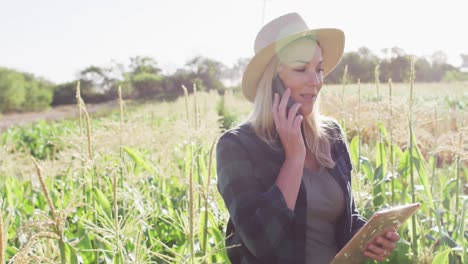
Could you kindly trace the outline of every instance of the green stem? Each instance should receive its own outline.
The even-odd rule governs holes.
[[[460,169],[460,158],[457,154],[455,166],[456,166],[456,183],[455,202],[455,218],[454,225],[456,228],[458,224],[459,214],[459,203],[460,185],[461,178]]]
[[[379,81],[379,65],[376,65],[374,72],[375,81],[377,94],[377,101],[381,102],[380,101]]]
[[[410,168],[411,190],[411,200],[414,204],[416,200],[415,197],[415,186],[414,179],[413,156],[413,144],[414,146],[413,138],[412,115],[413,93],[413,89],[415,73],[414,68],[414,58],[412,58],[411,61],[410,89],[409,113],[409,129],[410,137],[409,156],[410,160],[409,161]],[[412,247],[414,256],[417,257],[418,253],[417,251],[416,230],[416,216],[417,215],[413,214],[412,219]]]
[[[193,198],[194,200],[193,173],[193,166],[194,162],[193,157],[193,146],[190,146],[191,150],[190,175],[189,173],[189,241],[190,255],[191,263],[193,264],[195,260],[194,247],[194,203]]]
[[[361,107],[361,93],[360,82],[360,78],[358,78],[358,104],[358,147],[357,166],[358,176],[361,177],[361,123],[360,119]],[[358,191],[360,198],[359,196],[360,201],[362,201],[362,197],[361,184],[362,181],[358,181]]]
[[[342,95],[341,99],[342,103],[342,108],[344,104],[344,97],[345,89],[347,81],[347,75],[348,69],[348,65],[345,65],[344,71],[342,79]]]
[[[63,238],[59,238],[59,241],[58,239],[60,254],[61,264],[67,264],[67,260],[66,256],[65,245],[62,239]]]
[[[209,207],[208,201],[208,197],[210,184],[211,174],[212,163],[214,150],[216,143],[217,139],[216,137],[213,141],[210,151],[209,161],[208,166],[208,176],[207,178],[205,190],[204,205],[205,210],[204,215],[204,223],[203,228],[204,226],[203,235],[203,242],[202,246],[203,254],[204,256],[206,252],[207,239],[208,227],[208,205]]]
[[[389,105],[390,117],[389,121],[390,137],[390,155],[391,173],[392,177],[391,178],[391,183],[392,201],[392,205],[395,205],[395,171],[394,166],[395,160],[394,162],[393,145],[393,133],[392,120],[393,116],[392,107],[392,80],[390,77],[388,81],[389,83]]]
[[[383,180],[385,179],[386,172],[384,169],[384,161],[383,150],[384,152],[383,146],[384,148],[383,143],[382,133],[383,132],[379,131],[379,138],[380,142],[379,147],[379,154],[381,163],[380,165],[382,169],[382,179],[379,180]],[[385,202],[386,200],[386,185],[385,181],[383,181],[382,184],[383,188],[382,193],[382,201]]]

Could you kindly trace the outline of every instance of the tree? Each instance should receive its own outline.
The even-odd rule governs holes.
[[[423,58],[419,58],[415,60],[415,71],[416,73],[415,80],[419,82],[423,82],[434,81],[432,80],[431,71],[431,65],[427,59]]]
[[[51,105],[55,106],[59,105],[70,104],[75,104],[76,102],[76,89],[78,81],[71,81],[73,82],[63,83],[55,86],[52,100]]]
[[[82,82],[89,83],[89,86],[84,86],[82,90],[84,94],[88,94],[90,95],[98,93],[102,94],[110,90],[112,86],[112,81],[107,75],[107,71],[105,68],[101,68],[96,66],[90,66],[82,70],[79,74],[79,80]]]
[[[194,78],[202,79],[203,87],[199,87],[200,91],[205,89],[209,90],[213,89],[218,90],[222,90],[226,87],[222,84],[220,80],[222,75],[221,73],[225,71],[226,66],[220,62],[208,58],[197,56],[187,62],[186,67],[194,74]]]
[[[25,81],[23,75],[15,71],[4,68],[0,68],[0,112],[3,112],[16,110],[20,110],[20,106],[22,105],[25,100],[26,93],[25,92]]]
[[[228,85],[230,86],[234,86],[239,85],[240,82],[245,69],[247,66],[250,60],[249,58],[239,58],[235,64],[231,67],[225,67],[224,71],[221,74],[221,79],[224,80],[228,80]]]
[[[143,73],[148,73],[152,74],[157,75],[161,72],[161,69],[157,66],[157,62],[152,58],[147,56],[138,56],[130,58],[130,68],[131,72],[130,72],[132,76],[137,75]]]
[[[379,62],[378,57],[373,54],[370,50],[364,47],[361,47],[358,52],[348,52],[344,54],[342,59],[338,66],[326,77],[326,80],[333,83],[341,83],[343,78],[344,70],[345,65],[348,65],[348,82],[356,82],[358,78],[363,82],[372,82],[374,79],[374,71],[375,67]]]
[[[52,98],[52,84],[44,79],[37,78],[30,74],[4,68],[0,68],[0,112],[13,111],[35,111],[44,109],[50,106]]]
[[[393,57],[402,57],[406,55],[406,52],[402,49],[396,46],[395,46],[391,48],[391,53]]]
[[[132,77],[132,85],[134,88],[137,97],[142,98],[152,98],[163,92],[162,83],[162,76],[151,73],[142,72]]]
[[[190,89],[192,88],[195,78],[195,74],[187,69],[181,68],[183,69],[177,69],[177,71],[171,75],[164,78],[163,82],[164,92],[166,96],[171,97],[175,97],[183,94],[182,85]]]
[[[41,79],[37,79],[33,76],[29,74],[24,74],[25,82],[24,81],[25,89],[25,100],[21,106],[22,110],[29,111],[36,111],[45,109],[49,107],[52,101],[53,93],[53,87],[51,83]]]
[[[443,51],[439,50],[439,51],[434,52],[431,57],[433,66],[435,64],[441,65],[447,63],[447,56]]]
[[[405,82],[409,81],[409,79],[411,72],[411,57],[407,55],[404,55],[400,56],[395,57],[397,58],[392,58],[390,62],[390,76],[388,77],[392,78],[392,81],[397,82]]]

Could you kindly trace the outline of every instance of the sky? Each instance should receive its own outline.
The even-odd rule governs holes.
[[[393,0],[389,1],[377,0],[234,0],[92,0],[0,0],[0,66],[28,72],[56,83],[71,81],[75,79],[79,71],[91,65],[107,68],[113,61],[127,64],[132,56],[150,56],[156,59],[160,68],[169,73],[182,66],[191,58],[199,55],[211,58],[230,66],[239,58],[254,56],[253,47],[255,36],[263,24],[281,15],[291,12],[299,12],[310,28],[333,27],[342,29],[346,35],[345,51],[355,51],[364,45],[382,58],[382,49],[398,46],[408,54],[419,56],[429,56],[440,50],[447,54],[448,62],[458,67],[461,63],[460,53],[468,54],[468,0]]]

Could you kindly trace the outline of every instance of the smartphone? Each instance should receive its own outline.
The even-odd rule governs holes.
[[[283,82],[280,78],[279,75],[276,75],[273,79],[272,85],[273,97],[274,100],[274,94],[277,93],[279,94],[280,100],[286,90],[285,86]],[[289,110],[294,104],[295,103],[291,96],[290,95],[287,105],[287,112],[289,112]],[[296,113],[296,115],[298,114],[300,113]]]

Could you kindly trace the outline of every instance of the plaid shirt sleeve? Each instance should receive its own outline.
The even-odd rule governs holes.
[[[256,177],[256,171],[251,156],[256,155],[244,147],[241,142],[238,134],[227,132],[220,139],[217,145],[217,165],[218,189],[227,207],[237,235],[239,235],[245,247],[259,260],[270,257],[274,252],[279,243],[291,228],[293,220],[295,216],[294,212],[288,208],[281,192],[275,183],[267,190]]]
[[[355,205],[354,198],[352,198],[351,214],[352,218],[352,223],[351,228],[352,226],[351,235],[352,236],[354,236],[367,222],[367,220],[360,214]]]

